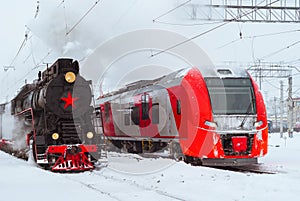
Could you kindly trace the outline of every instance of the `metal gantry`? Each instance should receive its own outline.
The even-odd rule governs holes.
[[[248,66],[249,66],[247,70],[259,83],[259,87],[261,88],[261,86],[263,78],[288,78],[292,76],[292,69],[297,68],[294,66],[286,65],[278,63],[262,62],[256,62],[258,63],[248,64]]]
[[[298,71],[300,70],[295,66],[292,66],[288,65],[272,63],[264,62],[259,62],[252,65],[248,68],[248,72],[258,79],[259,81],[260,89],[261,87],[262,79],[265,78],[288,78],[288,89],[287,108],[288,108],[287,115],[287,121],[288,133],[289,137],[293,137],[293,128],[295,123],[294,120],[295,120],[294,115],[294,104],[292,96],[292,70],[295,69]],[[280,100],[281,115],[280,116],[280,136],[283,137],[283,106],[284,102],[283,97],[283,83],[281,80],[280,85],[280,89],[281,93]]]
[[[268,22],[273,23],[277,22],[282,23],[300,23],[300,0],[205,0],[197,1],[193,1],[185,6],[188,12],[189,18],[193,20],[200,20],[223,21],[250,22]]]

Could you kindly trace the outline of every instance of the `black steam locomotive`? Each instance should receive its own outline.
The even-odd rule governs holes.
[[[38,78],[33,84],[26,84],[11,102],[11,114],[15,116],[19,121],[15,124],[19,125],[13,140],[19,154],[27,153],[29,148],[32,148],[33,157],[38,164],[53,171],[80,171],[89,170],[94,168],[94,163],[99,157],[99,148],[97,144],[101,141],[99,134],[96,134],[92,119],[93,109],[91,105],[92,96],[91,87],[91,82],[84,79],[79,73],[79,66],[78,62],[71,59],[62,58],[57,60],[54,64],[38,74]]]

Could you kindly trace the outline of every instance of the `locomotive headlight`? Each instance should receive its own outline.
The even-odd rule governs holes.
[[[67,72],[65,75],[65,80],[69,83],[73,83],[76,79],[76,75],[72,72]]]
[[[59,134],[57,133],[53,133],[52,135],[52,139],[55,140],[57,140],[59,138]]]
[[[94,135],[92,132],[87,132],[87,135],[86,133],[87,138],[92,139]]]

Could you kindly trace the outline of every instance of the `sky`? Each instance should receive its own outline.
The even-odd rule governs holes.
[[[25,30],[25,25],[29,19],[33,17],[35,8],[34,4],[37,2],[33,0],[25,1],[15,0],[10,1],[5,1],[5,3],[2,2],[0,15],[1,29],[0,38],[1,46],[0,51],[1,75],[4,74],[3,70],[3,66],[9,66],[13,58],[17,52],[20,45],[24,38]]]
[[[0,38],[1,42],[0,55],[0,85],[1,102],[8,101],[25,82],[31,82],[37,78],[37,72],[44,69],[47,63],[52,63],[59,57],[71,57],[77,59],[83,66],[88,57],[102,44],[118,36],[131,31],[143,29],[158,29],[170,31],[181,35],[187,38],[191,38],[215,27],[221,24],[207,24],[207,21],[194,21],[189,18],[190,9],[183,7],[165,15],[163,15],[185,1],[180,0],[129,0],[125,2],[121,0],[104,0],[95,5],[96,0],[88,0],[83,2],[78,0],[56,0],[50,1],[40,0],[38,4],[36,0],[13,0],[2,2],[0,16],[1,26]],[[281,63],[298,66],[300,62],[299,52],[300,44],[298,44],[299,37],[298,24],[294,23],[285,24],[279,23],[230,23],[193,40],[207,55],[214,65],[223,65],[225,61],[233,61],[239,63],[247,63],[256,61]],[[272,78],[263,81],[262,91],[266,100],[271,100],[280,96],[279,85],[280,80]],[[293,86],[294,96],[300,96],[299,71],[293,70]],[[138,64],[127,59],[127,64],[120,62],[130,70],[131,66]],[[167,56],[164,62],[162,66],[174,65]],[[28,33],[28,39],[18,54],[20,47],[25,38],[25,33]],[[15,69],[9,68],[6,72],[1,68],[12,64]],[[282,79],[284,83],[284,92],[286,98],[287,79]],[[193,26],[179,26],[173,24],[183,24],[187,25],[198,24]],[[261,36],[261,35],[278,33],[274,35]],[[106,52],[113,52],[116,50],[110,50]],[[112,79],[113,74],[107,78]],[[137,77],[143,74],[137,73]],[[153,24],[153,19],[157,20]],[[288,33],[277,34],[280,32]],[[184,65],[182,62],[177,64]],[[242,32],[242,38],[239,37]],[[275,54],[278,50],[282,50]]]

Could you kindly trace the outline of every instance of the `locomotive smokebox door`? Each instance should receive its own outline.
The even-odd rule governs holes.
[[[74,83],[66,85],[64,79],[64,74],[60,74],[58,79],[55,79],[50,83],[46,92],[46,103],[49,109],[53,113],[59,116],[63,117],[64,115],[68,115],[72,113],[73,117],[79,116],[83,114],[89,110],[91,101],[91,90],[89,86],[85,80],[79,75]]]

